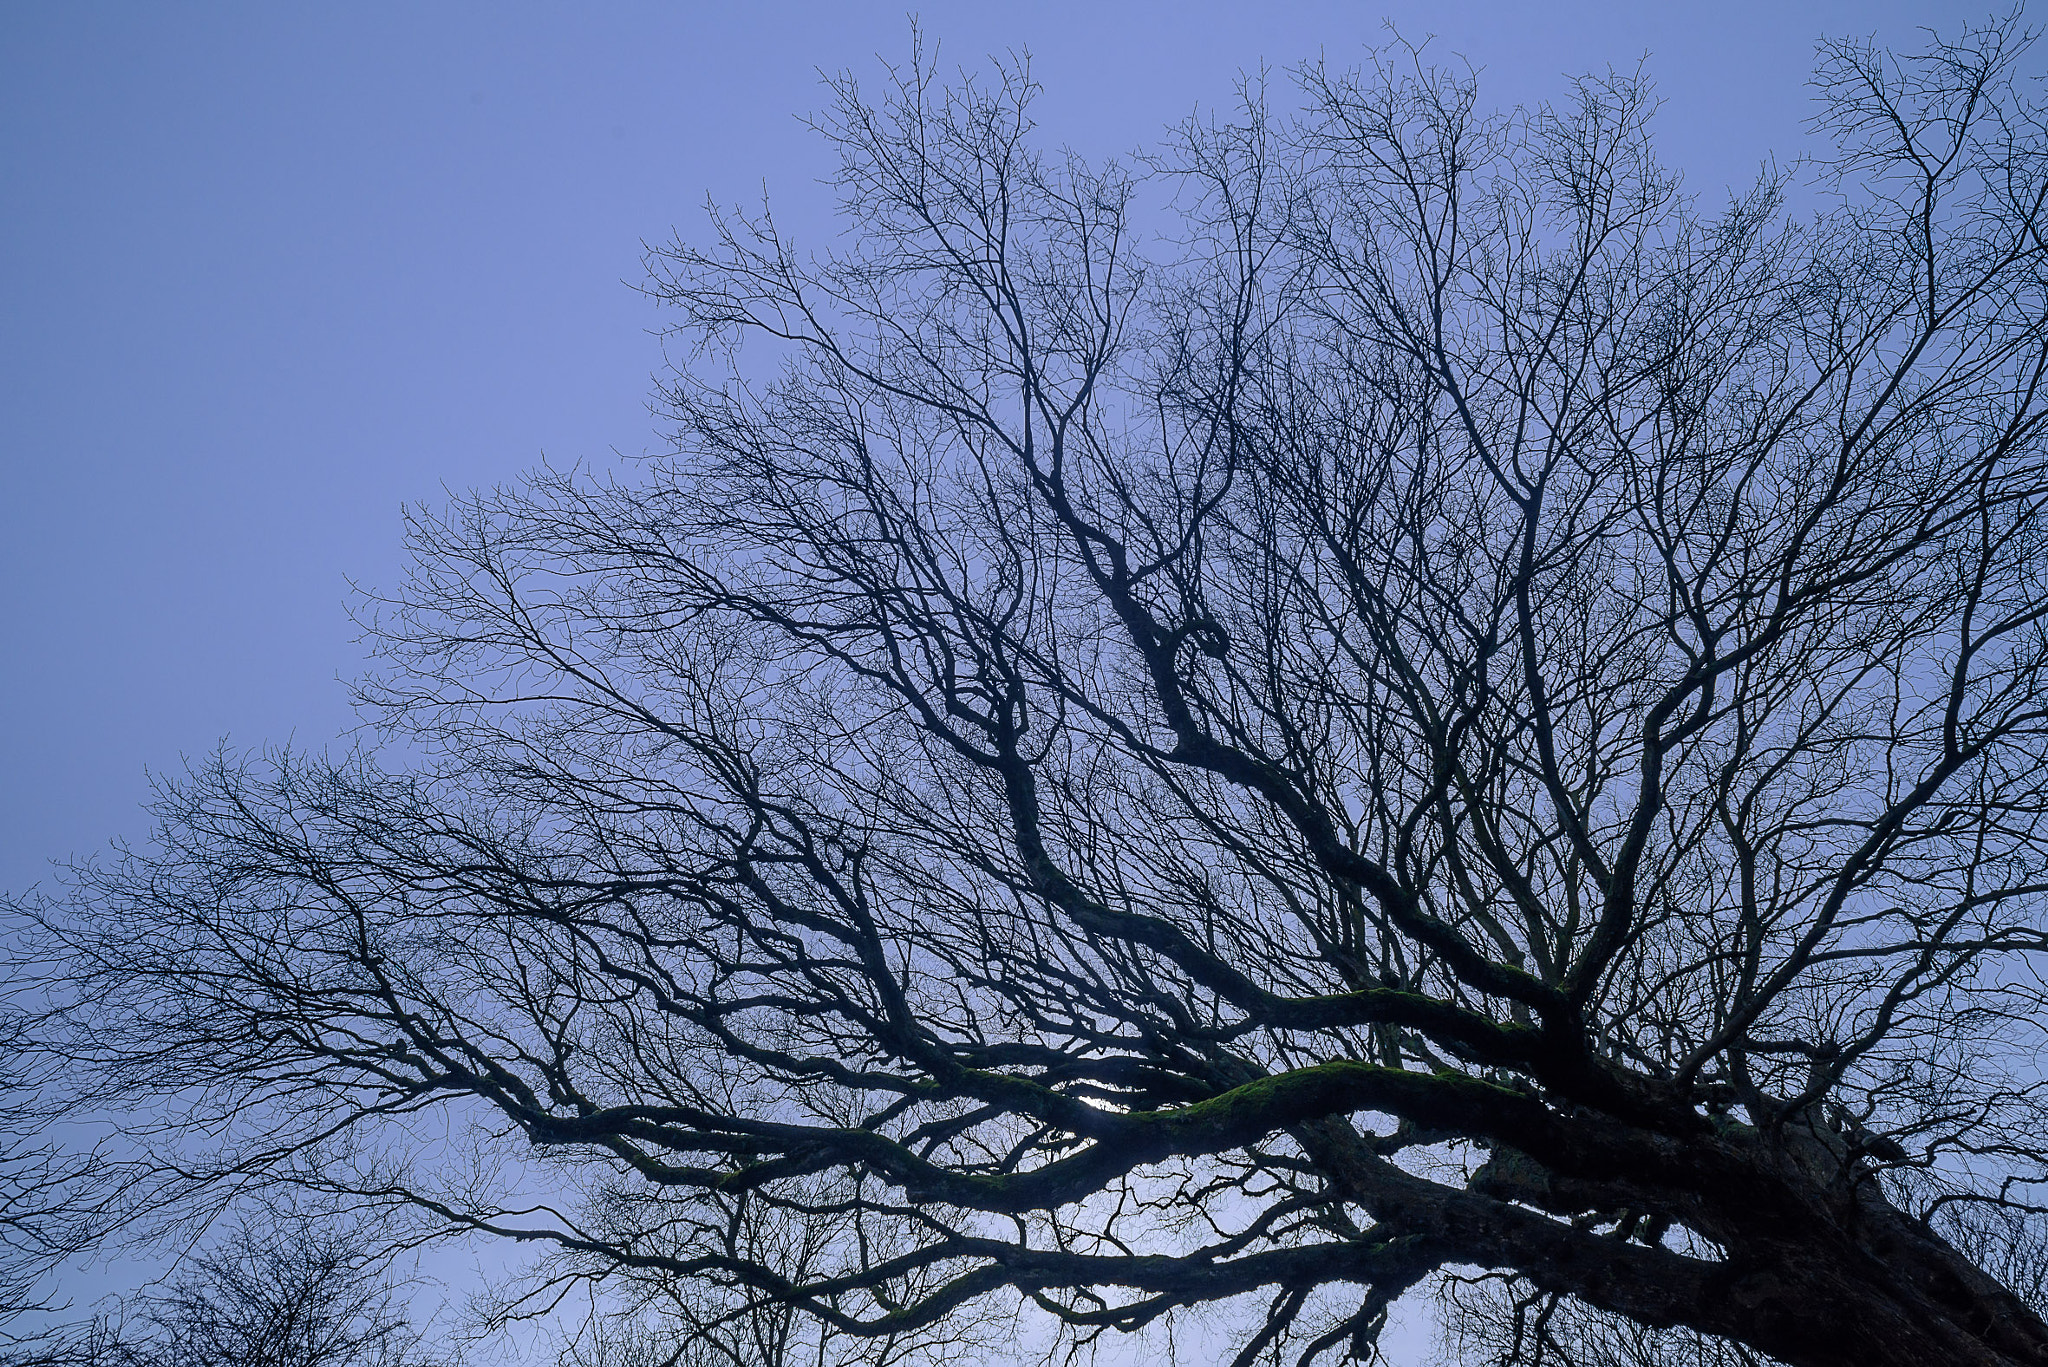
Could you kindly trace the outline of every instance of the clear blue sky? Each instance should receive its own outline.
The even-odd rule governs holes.
[[[643,240],[697,231],[703,197],[750,199],[767,183],[783,223],[813,242],[825,235],[824,153],[795,117],[819,105],[818,68],[867,70],[908,50],[905,0],[774,4],[88,4],[11,0],[0,8],[0,794],[0,890],[44,879],[48,861],[144,833],[145,775],[220,742],[325,744],[350,723],[339,677],[356,671],[346,579],[387,584],[396,570],[400,503],[511,476],[538,461],[642,452],[660,441],[645,405],[661,317],[634,291]],[[1043,0],[1027,5],[926,4],[921,19],[950,62],[1026,47],[1047,90],[1040,109],[1047,138],[1095,154],[1128,150],[1198,103],[1226,102],[1239,70],[1324,54],[1341,64],[1380,35],[1383,16],[1480,65],[1487,97],[1508,104],[1556,92],[1562,74],[1647,61],[1667,103],[1659,123],[1665,157],[1708,193],[1801,146],[1812,43],[1821,32],[1872,34],[1901,45],[1985,11],[1941,0],[1517,3]]]
[[[659,315],[632,290],[643,240],[696,229],[705,193],[730,201],[770,188],[783,220],[814,241],[824,233],[823,154],[795,117],[820,103],[816,74],[907,51],[903,3],[120,5],[14,1],[0,8],[0,807],[0,888],[22,889],[58,858],[143,829],[144,767],[170,768],[220,741],[325,743],[350,722],[338,677],[356,670],[345,577],[376,585],[394,574],[400,502],[509,476],[539,460],[646,451],[659,440],[645,405]],[[952,61],[1018,46],[1033,52],[1048,137],[1094,152],[1123,152],[1196,103],[1225,101],[1240,68],[1354,54],[1387,17],[1482,66],[1490,95],[1509,103],[1554,92],[1561,73],[1648,61],[1665,99],[1662,146],[1698,189],[1748,177],[1763,154],[1799,146],[1812,41],[1822,32],[1873,32],[1896,41],[1983,11],[1933,0],[1844,3],[1128,3],[930,4],[921,19]]]

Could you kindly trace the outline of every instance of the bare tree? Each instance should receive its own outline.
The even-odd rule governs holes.
[[[364,1229],[305,1219],[262,1215],[263,1227],[244,1225],[224,1245],[197,1258],[193,1267],[163,1290],[138,1298],[131,1321],[106,1359],[110,1367],[402,1367],[426,1367],[428,1359]]]
[[[669,1361],[753,1315],[798,1313],[823,1358],[864,1341],[942,1352],[960,1315],[1054,1324],[1069,1345],[1234,1306],[1239,1362],[1369,1355],[1392,1302],[1447,1270],[1489,1270],[1570,1313],[1806,1366],[2048,1362],[2048,1324],[1959,1229],[2039,1213],[2048,1137],[2040,1062],[2048,815],[2048,129],[2021,78],[2026,36],[2009,20],[1902,57],[1850,43],[1826,47],[1816,89],[1837,156],[1703,209],[1652,158],[1640,81],[1584,80],[1557,106],[1486,118],[1469,80],[1396,50],[1361,72],[1304,69],[1302,113],[1190,122],[1136,170],[1034,151],[1022,70],[943,87],[920,57],[871,100],[847,80],[830,117],[846,236],[831,255],[799,252],[766,213],[719,216],[712,245],[656,250],[653,288],[698,347],[665,387],[676,452],[637,475],[553,472],[413,518],[411,581],[369,615],[385,663],[362,696],[410,760],[222,759],[166,793],[160,837],[36,913],[73,966],[69,1045],[95,1088],[179,1101],[185,1135],[221,1135],[212,1171],[305,1173],[557,1252],[551,1276],[680,1288],[696,1308]],[[509,1191],[407,1157],[401,1137],[430,1122],[539,1159]],[[343,1131],[376,1161],[308,1166]],[[1166,234],[1140,231],[1134,196],[1152,185]]]
[[[273,1209],[255,1213],[218,1245],[195,1256],[165,1285],[137,1292],[120,1314],[49,1334],[0,1357],[10,1367],[429,1367],[431,1359],[399,1302],[403,1285],[392,1280],[374,1239],[365,1227],[317,1220],[297,1211]]]
[[[37,1005],[25,999],[32,980],[10,976],[0,988],[0,1364],[44,1352],[64,1338],[60,1328],[65,1308],[53,1284],[53,1275],[70,1258],[86,1252],[123,1221],[130,1185],[104,1148],[66,1124],[74,1119],[62,1071],[63,1061],[47,1052]]]

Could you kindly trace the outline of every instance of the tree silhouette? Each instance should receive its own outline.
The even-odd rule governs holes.
[[[244,1227],[222,1248],[199,1257],[193,1270],[138,1305],[136,1329],[116,1352],[119,1367],[420,1367],[427,1367],[415,1331],[396,1302],[395,1289],[380,1276],[372,1244],[361,1231],[300,1220],[264,1229]]]
[[[118,1317],[97,1319],[71,1332],[53,1331],[0,1356],[11,1367],[431,1367],[419,1335],[398,1303],[400,1287],[387,1277],[373,1237],[362,1227],[313,1219],[301,1211],[273,1210],[254,1216],[214,1247],[194,1256],[166,1285],[137,1294]]]
[[[1503,1355],[1534,1353],[1530,1316],[1800,1365],[2048,1362],[2037,1286],[2000,1283],[2035,1245],[2048,1130],[2039,1063],[2048,880],[2048,140],[2010,20],[1903,57],[1845,42],[1823,50],[1820,124],[1839,152],[1704,209],[1652,157],[1642,83],[1589,78],[1556,107],[1483,117],[1471,80],[1394,49],[1360,72],[1303,69],[1304,111],[1190,121],[1134,168],[1035,151],[1022,69],[943,86],[920,56],[872,100],[847,79],[820,130],[840,149],[841,241],[812,256],[761,213],[719,215],[711,244],[655,250],[652,286],[694,348],[663,389],[675,452],[633,475],[552,471],[412,517],[410,581],[365,616],[383,659],[362,700],[409,759],[223,758],[165,792],[160,836],[36,911],[70,965],[66,1049],[99,1094],[178,1098],[181,1133],[220,1141],[187,1175],[283,1173],[409,1204],[435,1221],[553,1248],[552,1275],[674,1295],[677,1361],[766,1322],[828,1359],[942,1353],[965,1318],[1022,1314],[1082,1342],[1224,1301],[1240,1309],[1237,1362],[1369,1354],[1393,1301],[1443,1274],[1493,1276]],[[546,1199],[406,1153],[428,1123],[532,1150]]]

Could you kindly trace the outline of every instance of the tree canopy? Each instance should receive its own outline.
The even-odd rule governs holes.
[[[654,250],[650,291],[676,310],[683,359],[661,388],[673,453],[627,472],[552,471],[411,515],[411,578],[364,610],[382,664],[360,690],[393,755],[223,757],[165,789],[158,836],[32,909],[69,1003],[45,1025],[85,1093],[165,1106],[178,1166],[153,1192],[263,1177],[405,1204],[426,1221],[550,1248],[543,1296],[586,1277],[647,1308],[675,1362],[915,1360],[1047,1324],[1076,1344],[1224,1306],[1239,1362],[1367,1357],[1395,1299],[1445,1278],[1474,1335],[1503,1360],[1687,1350],[1801,1365],[2048,1362],[2038,1250],[2048,1139],[2040,1033],[2048,1017],[2048,137],[2016,19],[1905,54],[1831,43],[1815,83],[1832,158],[1771,171],[1726,203],[1692,198],[1651,153],[1652,94],[1630,76],[1580,80],[1556,105],[1486,116],[1471,78],[1396,48],[1356,71],[1302,68],[1300,110],[1193,118],[1128,166],[1038,149],[1021,66],[945,83],[920,56],[871,95],[846,79],[818,129],[838,147],[841,238],[813,254],[761,212],[718,215],[708,241]]]

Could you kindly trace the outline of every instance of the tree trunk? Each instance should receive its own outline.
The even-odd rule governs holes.
[[[1796,1134],[1750,1191],[1701,1185],[1684,1220],[1728,1251],[1718,1264],[1682,1259],[1683,1274],[1652,1259],[1561,1257],[1559,1247],[1530,1247],[1509,1261],[1534,1284],[1649,1324],[1680,1325],[1733,1339],[1797,1367],[2035,1367],[2048,1363],[2048,1322],[1926,1225],[1889,1204],[1868,1171],[1852,1182],[1836,1155],[1811,1138]],[[1475,1191],[1568,1216],[1598,1210],[1671,1208],[1670,1193],[1560,1177],[1524,1154],[1501,1148],[1473,1179]],[[1613,1235],[1582,1235],[1586,1239],[1624,1244]],[[1816,1180],[1831,1165],[1835,1181]],[[1758,1199],[1775,1187],[1776,1199]]]

